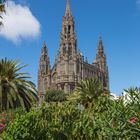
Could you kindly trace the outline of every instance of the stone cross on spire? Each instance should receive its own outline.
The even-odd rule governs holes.
[[[71,16],[71,13],[70,4],[69,0],[67,0],[66,7],[66,8],[65,16]]]

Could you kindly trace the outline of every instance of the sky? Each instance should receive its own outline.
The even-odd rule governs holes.
[[[110,91],[120,96],[124,89],[135,86],[140,87],[140,19],[140,0],[70,0],[72,15],[74,16],[77,36],[78,42],[78,49],[80,49],[84,56],[88,58],[88,62],[91,63],[93,62],[96,56],[99,37],[100,33],[102,34],[107,61],[109,69]],[[20,60],[24,64],[28,64],[28,66],[22,70],[30,73],[32,77],[32,81],[37,85],[38,71],[39,63],[39,59],[41,52],[41,47],[45,41],[48,48],[49,57],[50,55],[51,66],[53,66],[54,60],[56,55],[59,48],[60,40],[60,34],[62,26],[62,16],[64,15],[65,11],[66,0],[40,0],[42,1],[34,0],[16,0],[14,1],[8,1],[8,4],[6,4],[6,13],[2,14],[3,18],[2,20],[4,25],[0,30],[0,59],[5,58]]]

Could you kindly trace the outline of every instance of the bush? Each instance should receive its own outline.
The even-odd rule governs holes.
[[[67,138],[69,134],[72,126],[71,125],[78,116],[78,113],[79,111],[74,104],[66,104],[63,106],[58,106],[46,104],[45,103],[42,107],[42,108],[37,109],[33,109],[28,113],[24,115],[20,116],[21,115],[17,115],[15,120],[11,123],[3,134],[3,138],[6,140],[19,140],[17,139],[24,140],[48,140],[46,139],[51,140],[51,139],[58,140],[56,139],[60,140],[67,139]]]
[[[66,93],[65,95],[64,91],[60,90],[51,89],[46,92],[45,101],[48,102],[62,102],[66,101]]]
[[[18,108],[14,110],[11,110],[0,112],[0,133],[2,133],[5,128],[11,123],[12,123],[14,119],[16,114],[21,114],[19,115],[24,114],[25,114],[26,111],[25,110],[21,108]]]
[[[116,100],[112,100],[109,95],[101,95],[96,102],[96,104],[91,102],[89,108],[82,110],[79,109],[77,104],[73,101],[67,101],[61,105],[57,104],[51,104],[45,103],[42,107],[37,109],[33,109],[29,112],[24,115],[17,115],[13,122],[8,126],[3,135],[4,140],[44,140],[134,140],[140,139],[140,111],[138,108],[140,102],[140,98],[136,95],[139,94],[135,91],[131,92],[130,96],[132,100],[128,104],[124,104],[123,99]]]

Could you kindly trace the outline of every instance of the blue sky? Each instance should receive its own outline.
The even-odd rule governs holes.
[[[140,2],[137,0],[74,0],[70,0],[72,13],[75,18],[77,36],[78,40],[78,47],[87,58],[90,63],[94,60],[96,55],[99,35],[101,32],[103,38],[106,56],[107,56],[107,63],[109,68],[110,82],[110,88],[112,93],[121,94],[122,90],[128,88],[131,86],[140,86],[140,21]],[[49,52],[51,64],[53,64],[57,51],[59,47],[60,35],[62,24],[62,16],[64,15],[65,9],[66,0],[40,0],[42,1],[34,0],[17,0],[14,2],[19,3],[23,6],[28,6],[30,11],[32,14],[40,24],[40,33],[33,28],[38,27],[37,22],[34,26],[30,25],[29,27],[33,34],[38,32],[36,36],[30,35],[27,32],[24,36],[20,35],[15,42],[11,39],[12,38],[8,39],[3,36],[0,36],[0,59],[5,57],[13,59],[17,59],[24,63],[24,64],[28,64],[28,67],[23,70],[30,73],[32,77],[32,81],[37,84],[37,77],[40,53],[41,53],[41,48],[44,41],[46,42]],[[19,27],[13,24],[12,27],[16,29]],[[26,18],[21,17],[24,23]],[[29,28],[24,27],[25,30]]]

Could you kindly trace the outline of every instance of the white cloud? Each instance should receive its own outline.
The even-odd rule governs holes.
[[[2,18],[3,25],[0,31],[0,35],[15,43],[22,41],[22,39],[37,38],[40,34],[41,33],[40,29],[40,25],[39,21],[35,18],[30,10],[27,6],[23,6],[19,4],[15,4],[13,1],[9,1],[8,4],[8,6],[6,6],[6,13],[4,13],[2,14],[3,20]]]
[[[139,9],[140,9],[140,0],[136,0],[136,4]]]

